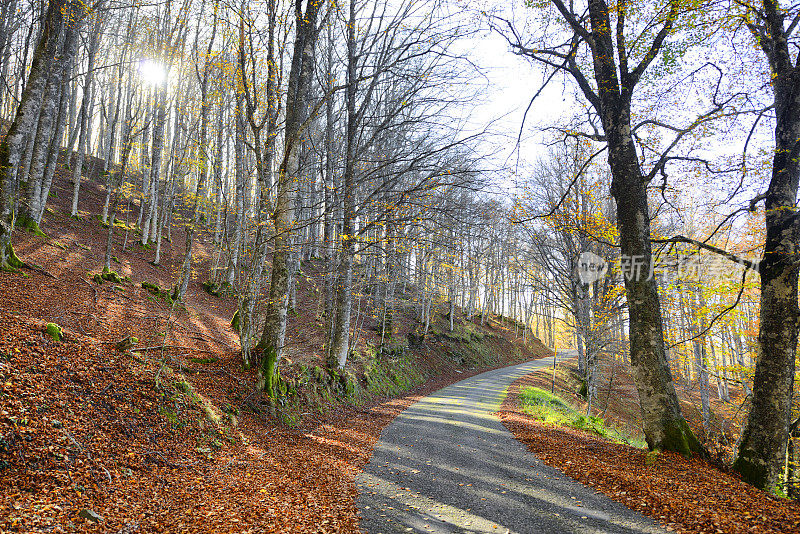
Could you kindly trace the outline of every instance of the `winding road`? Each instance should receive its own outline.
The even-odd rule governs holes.
[[[385,428],[368,464],[356,480],[359,490],[358,507],[362,517],[361,526],[368,534],[408,532],[465,533],[666,533],[656,523],[543,464],[508,432],[494,413],[499,409],[510,383],[536,369],[554,365],[551,357],[480,374],[444,388],[409,407]]]

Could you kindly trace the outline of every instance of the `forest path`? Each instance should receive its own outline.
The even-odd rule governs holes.
[[[495,416],[512,382],[536,369],[553,366],[553,358],[545,358],[480,374],[442,389],[409,407],[384,429],[370,461],[356,480],[359,491],[357,504],[362,517],[361,528],[370,534],[403,532],[514,533],[666,533],[656,523],[543,464],[506,430],[499,418]]]

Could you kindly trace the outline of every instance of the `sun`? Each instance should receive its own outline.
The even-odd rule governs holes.
[[[161,85],[166,79],[167,75],[166,68],[161,64],[151,60],[144,59],[139,61],[138,70],[140,76],[144,82],[154,85]]]

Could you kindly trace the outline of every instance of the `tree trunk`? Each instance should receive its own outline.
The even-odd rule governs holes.
[[[308,0],[305,14],[302,9],[302,0],[295,0],[295,21],[296,35],[288,81],[285,111],[284,148],[283,159],[279,167],[277,192],[273,220],[275,232],[271,280],[263,333],[260,344],[264,351],[265,356],[259,369],[259,385],[273,398],[275,394],[275,381],[277,366],[282,356],[286,327],[288,304],[290,250],[294,219],[295,181],[298,177],[300,151],[302,144],[302,127],[308,114],[311,82],[315,63],[315,46],[318,33],[317,16],[322,3],[312,0]]]
[[[66,0],[50,0],[40,37],[36,47],[24,91],[22,93],[15,117],[6,136],[0,144],[0,269],[6,270],[18,268],[21,264],[14,254],[11,244],[11,238],[14,226],[15,199],[17,187],[17,173],[27,141],[36,125],[43,96],[63,22],[62,10]]]
[[[792,60],[784,27],[785,14],[774,0],[763,0],[765,33],[753,32],[770,62],[776,119],[774,155],[771,180],[765,195],[766,238],[763,258],[760,264],[761,286],[758,355],[754,376],[752,405],[743,429],[734,468],[745,481],[767,491],[775,491],[781,482],[784,471],[795,374],[795,362],[800,324],[800,311],[798,307],[798,283],[800,224],[797,213],[798,181],[800,177],[800,63]]]

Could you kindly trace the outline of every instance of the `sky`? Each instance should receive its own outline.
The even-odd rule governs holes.
[[[541,86],[543,75],[541,67],[513,53],[505,38],[493,31],[484,28],[476,35],[466,40],[469,57],[480,70],[480,91],[475,96],[476,105],[471,111],[470,122],[477,130],[488,126],[491,133],[485,150],[492,153],[488,158],[490,168],[507,168],[508,170],[494,173],[493,179],[503,192],[512,192],[514,179],[511,172],[524,173],[525,168],[547,153],[547,134],[541,129],[556,124],[562,115],[571,115],[571,109],[576,103],[569,86],[564,86],[561,78],[556,77],[531,105],[531,100]],[[520,142],[517,144],[526,109],[530,104]]]

